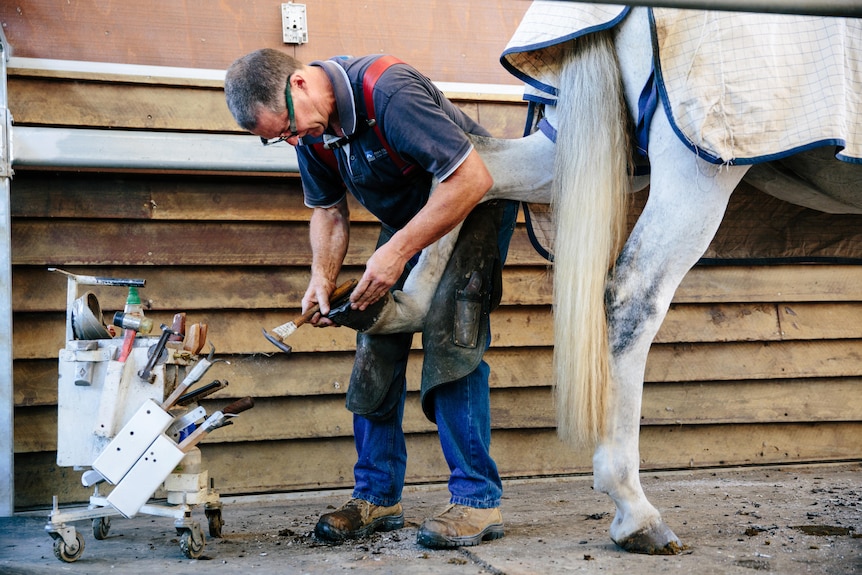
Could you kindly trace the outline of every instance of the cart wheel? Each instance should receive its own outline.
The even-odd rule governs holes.
[[[94,518],[92,522],[93,532],[94,538],[97,540],[104,540],[107,536],[110,530],[111,522],[109,517],[102,517],[100,518]]]
[[[61,561],[69,563],[73,562],[80,558],[84,549],[84,539],[80,532],[76,532],[76,544],[70,546],[66,544],[62,537],[55,538],[53,547],[55,556]]]
[[[181,550],[186,557],[190,559],[197,559],[202,555],[205,544],[205,539],[203,533],[198,526],[196,529],[183,529],[182,532],[179,545]]]
[[[206,509],[205,514],[208,520],[209,535],[214,538],[221,538],[222,534],[222,528],[224,524],[222,517],[221,509]]]

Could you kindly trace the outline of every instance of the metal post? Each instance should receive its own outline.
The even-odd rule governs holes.
[[[12,176],[11,130],[12,120],[8,107],[7,78],[7,65],[10,54],[10,48],[2,29],[0,27],[0,517],[12,516],[14,512],[14,414],[12,332],[11,226],[11,204],[10,183]]]
[[[619,1],[614,0],[605,3],[624,5],[700,10],[790,14],[855,18],[862,17],[862,3],[858,0],[631,0]],[[584,3],[586,0],[566,0]]]

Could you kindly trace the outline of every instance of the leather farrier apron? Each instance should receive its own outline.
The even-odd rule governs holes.
[[[424,356],[420,397],[424,413],[429,420],[434,421],[433,403],[429,401],[430,394],[437,386],[464,378],[477,368],[489,344],[490,334],[489,314],[499,303],[502,290],[502,261],[498,244],[499,235],[508,203],[504,200],[480,204],[466,218],[449,261],[434,295],[422,338]],[[370,419],[386,419],[394,413],[403,390],[398,371],[404,368],[413,338],[411,333],[371,335],[358,332],[357,337],[357,351],[345,405],[350,411]],[[347,305],[329,315],[339,324],[360,329],[367,328],[368,315],[360,316],[350,311]],[[387,242],[392,234],[384,228],[377,245]],[[409,267],[393,289],[400,289],[409,271]]]

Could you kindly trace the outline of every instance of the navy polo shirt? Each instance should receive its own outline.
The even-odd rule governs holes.
[[[297,149],[305,203],[308,207],[332,207],[344,198],[346,188],[367,209],[384,224],[394,229],[401,229],[427,202],[433,176],[442,182],[461,165],[473,148],[465,133],[489,136],[488,132],[449,101],[431,81],[407,64],[396,64],[388,68],[375,83],[373,98],[377,120],[382,127],[388,144],[406,161],[419,167],[405,176],[391,159],[373,129],[367,126],[362,81],[365,70],[379,55],[350,59],[335,59],[310,63],[325,70],[334,88],[337,109],[343,130],[349,138],[348,143],[334,150],[339,169],[337,173],[318,157],[309,144],[319,140],[307,137]]]

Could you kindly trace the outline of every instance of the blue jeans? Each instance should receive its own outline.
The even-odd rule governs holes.
[[[499,508],[502,486],[496,465],[489,452],[491,435],[490,406],[488,377],[490,370],[484,360],[472,373],[462,379],[440,386],[434,390],[433,397],[438,433],[443,453],[450,470],[449,484],[450,502],[477,508]],[[390,506],[400,501],[404,484],[407,454],[402,424],[405,394],[403,392],[395,415],[384,421],[373,421],[354,414],[354,433],[358,459],[354,468],[355,484],[353,496],[381,506]],[[401,373],[401,385],[407,385],[404,377],[405,361]]]
[[[476,369],[465,377],[439,386],[431,391],[440,444],[450,471],[449,483],[450,503],[479,508],[499,508],[502,492],[502,486],[497,467],[489,452],[491,439],[489,367],[485,361],[481,361]],[[381,506],[392,506],[401,500],[405,477],[407,454],[402,424],[404,410],[407,357],[397,366],[393,385],[402,385],[402,391],[398,405],[393,416],[383,421],[374,421],[354,414],[353,419],[355,445],[358,456],[354,469],[355,484],[353,496]],[[501,260],[505,261],[518,210],[519,202],[509,202],[499,230],[498,242]]]

